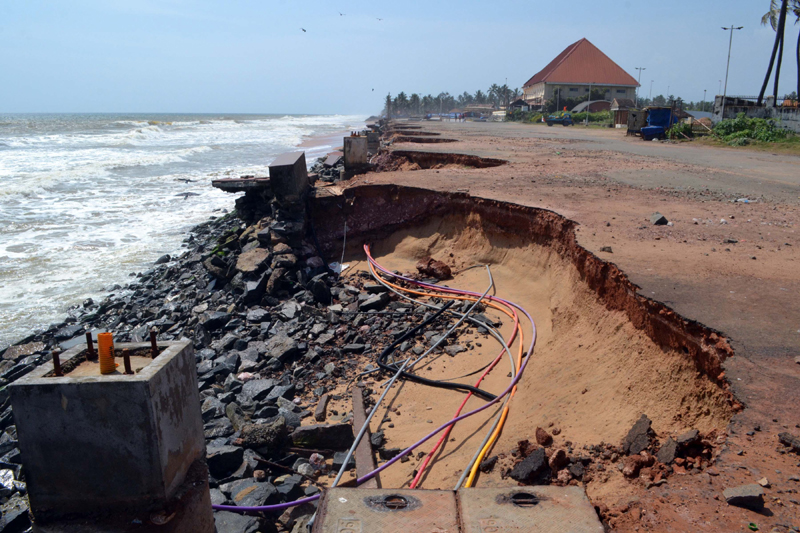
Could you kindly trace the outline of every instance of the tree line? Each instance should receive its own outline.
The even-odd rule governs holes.
[[[391,93],[387,94],[382,112],[386,116],[399,116],[447,113],[456,108],[462,108],[471,104],[488,104],[498,107],[508,104],[521,97],[522,93],[520,89],[511,89],[506,85],[492,84],[486,92],[479,89],[473,94],[466,91],[459,95],[454,96],[447,92],[442,92],[437,95],[430,94],[426,95],[415,93],[408,95],[404,92],[400,92],[393,98]]]

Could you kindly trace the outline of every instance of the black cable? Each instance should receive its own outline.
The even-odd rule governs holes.
[[[376,360],[379,367],[387,371],[396,373],[398,368],[387,365],[384,361],[390,355],[394,352],[397,346],[409,338],[415,335],[423,328],[432,322],[448,309],[454,303],[454,299],[446,303],[431,317],[415,327],[409,330],[382,351]],[[404,371],[399,375],[404,379],[429,386],[454,390],[466,390],[488,401],[494,400],[496,396],[471,385],[455,383],[451,383],[428,379]]]

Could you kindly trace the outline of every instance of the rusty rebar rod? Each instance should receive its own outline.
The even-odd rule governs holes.
[[[151,354],[151,358],[154,359],[159,355],[159,352],[157,342],[157,333],[155,327],[150,331]]]
[[[60,359],[60,350],[57,349],[52,351],[52,358],[55,376],[60,377],[64,375],[61,368]]]
[[[131,367],[130,356],[130,350],[126,348],[122,350],[122,353],[124,365],[124,373],[131,375],[134,373]]]
[[[97,358],[96,351],[95,353],[93,342],[92,335],[91,331],[87,331],[86,334],[87,348],[87,352],[86,359],[90,361],[96,360]]]

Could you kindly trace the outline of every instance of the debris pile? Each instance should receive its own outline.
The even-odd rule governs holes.
[[[525,440],[518,443],[517,447],[508,454],[498,454],[499,463],[505,468],[501,475],[525,484],[534,485],[540,484],[575,485],[595,479],[606,482],[615,468],[626,478],[641,483],[647,488],[665,483],[671,474],[701,473],[713,464],[716,433],[701,435],[696,428],[677,436],[668,436],[659,440],[653,431],[648,417],[643,415],[633,426],[620,445],[601,443],[597,445],[586,445],[578,450],[569,440],[557,444],[553,436],[561,433],[557,427],[549,432],[542,428],[536,428],[535,443]]]

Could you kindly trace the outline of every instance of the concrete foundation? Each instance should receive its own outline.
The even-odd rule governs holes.
[[[310,187],[305,156],[304,152],[290,152],[279,155],[269,166],[271,187],[275,198],[282,203],[292,203],[304,200]]]
[[[55,377],[52,363],[44,364],[10,386],[11,397],[31,508],[37,527],[58,526],[60,521],[102,516],[162,513],[170,514],[176,500],[189,494],[198,502],[208,499],[207,473],[203,464],[205,449],[194,356],[190,341],[164,342],[159,356],[131,375],[123,375],[121,358],[119,372],[103,376],[77,363],[86,358],[82,344],[62,354],[60,363],[66,375]],[[189,517],[197,528],[207,522],[212,529],[195,528],[193,531],[213,531],[211,508],[198,505]],[[117,354],[127,347],[134,356],[149,352],[149,344],[117,344]],[[194,472],[190,487],[185,486],[191,468]]]
[[[366,171],[368,164],[368,139],[364,136],[359,137],[344,137],[344,162],[346,173],[350,175]]]
[[[374,132],[366,132],[368,151],[371,154],[376,154],[380,146],[380,133],[376,131]]]

